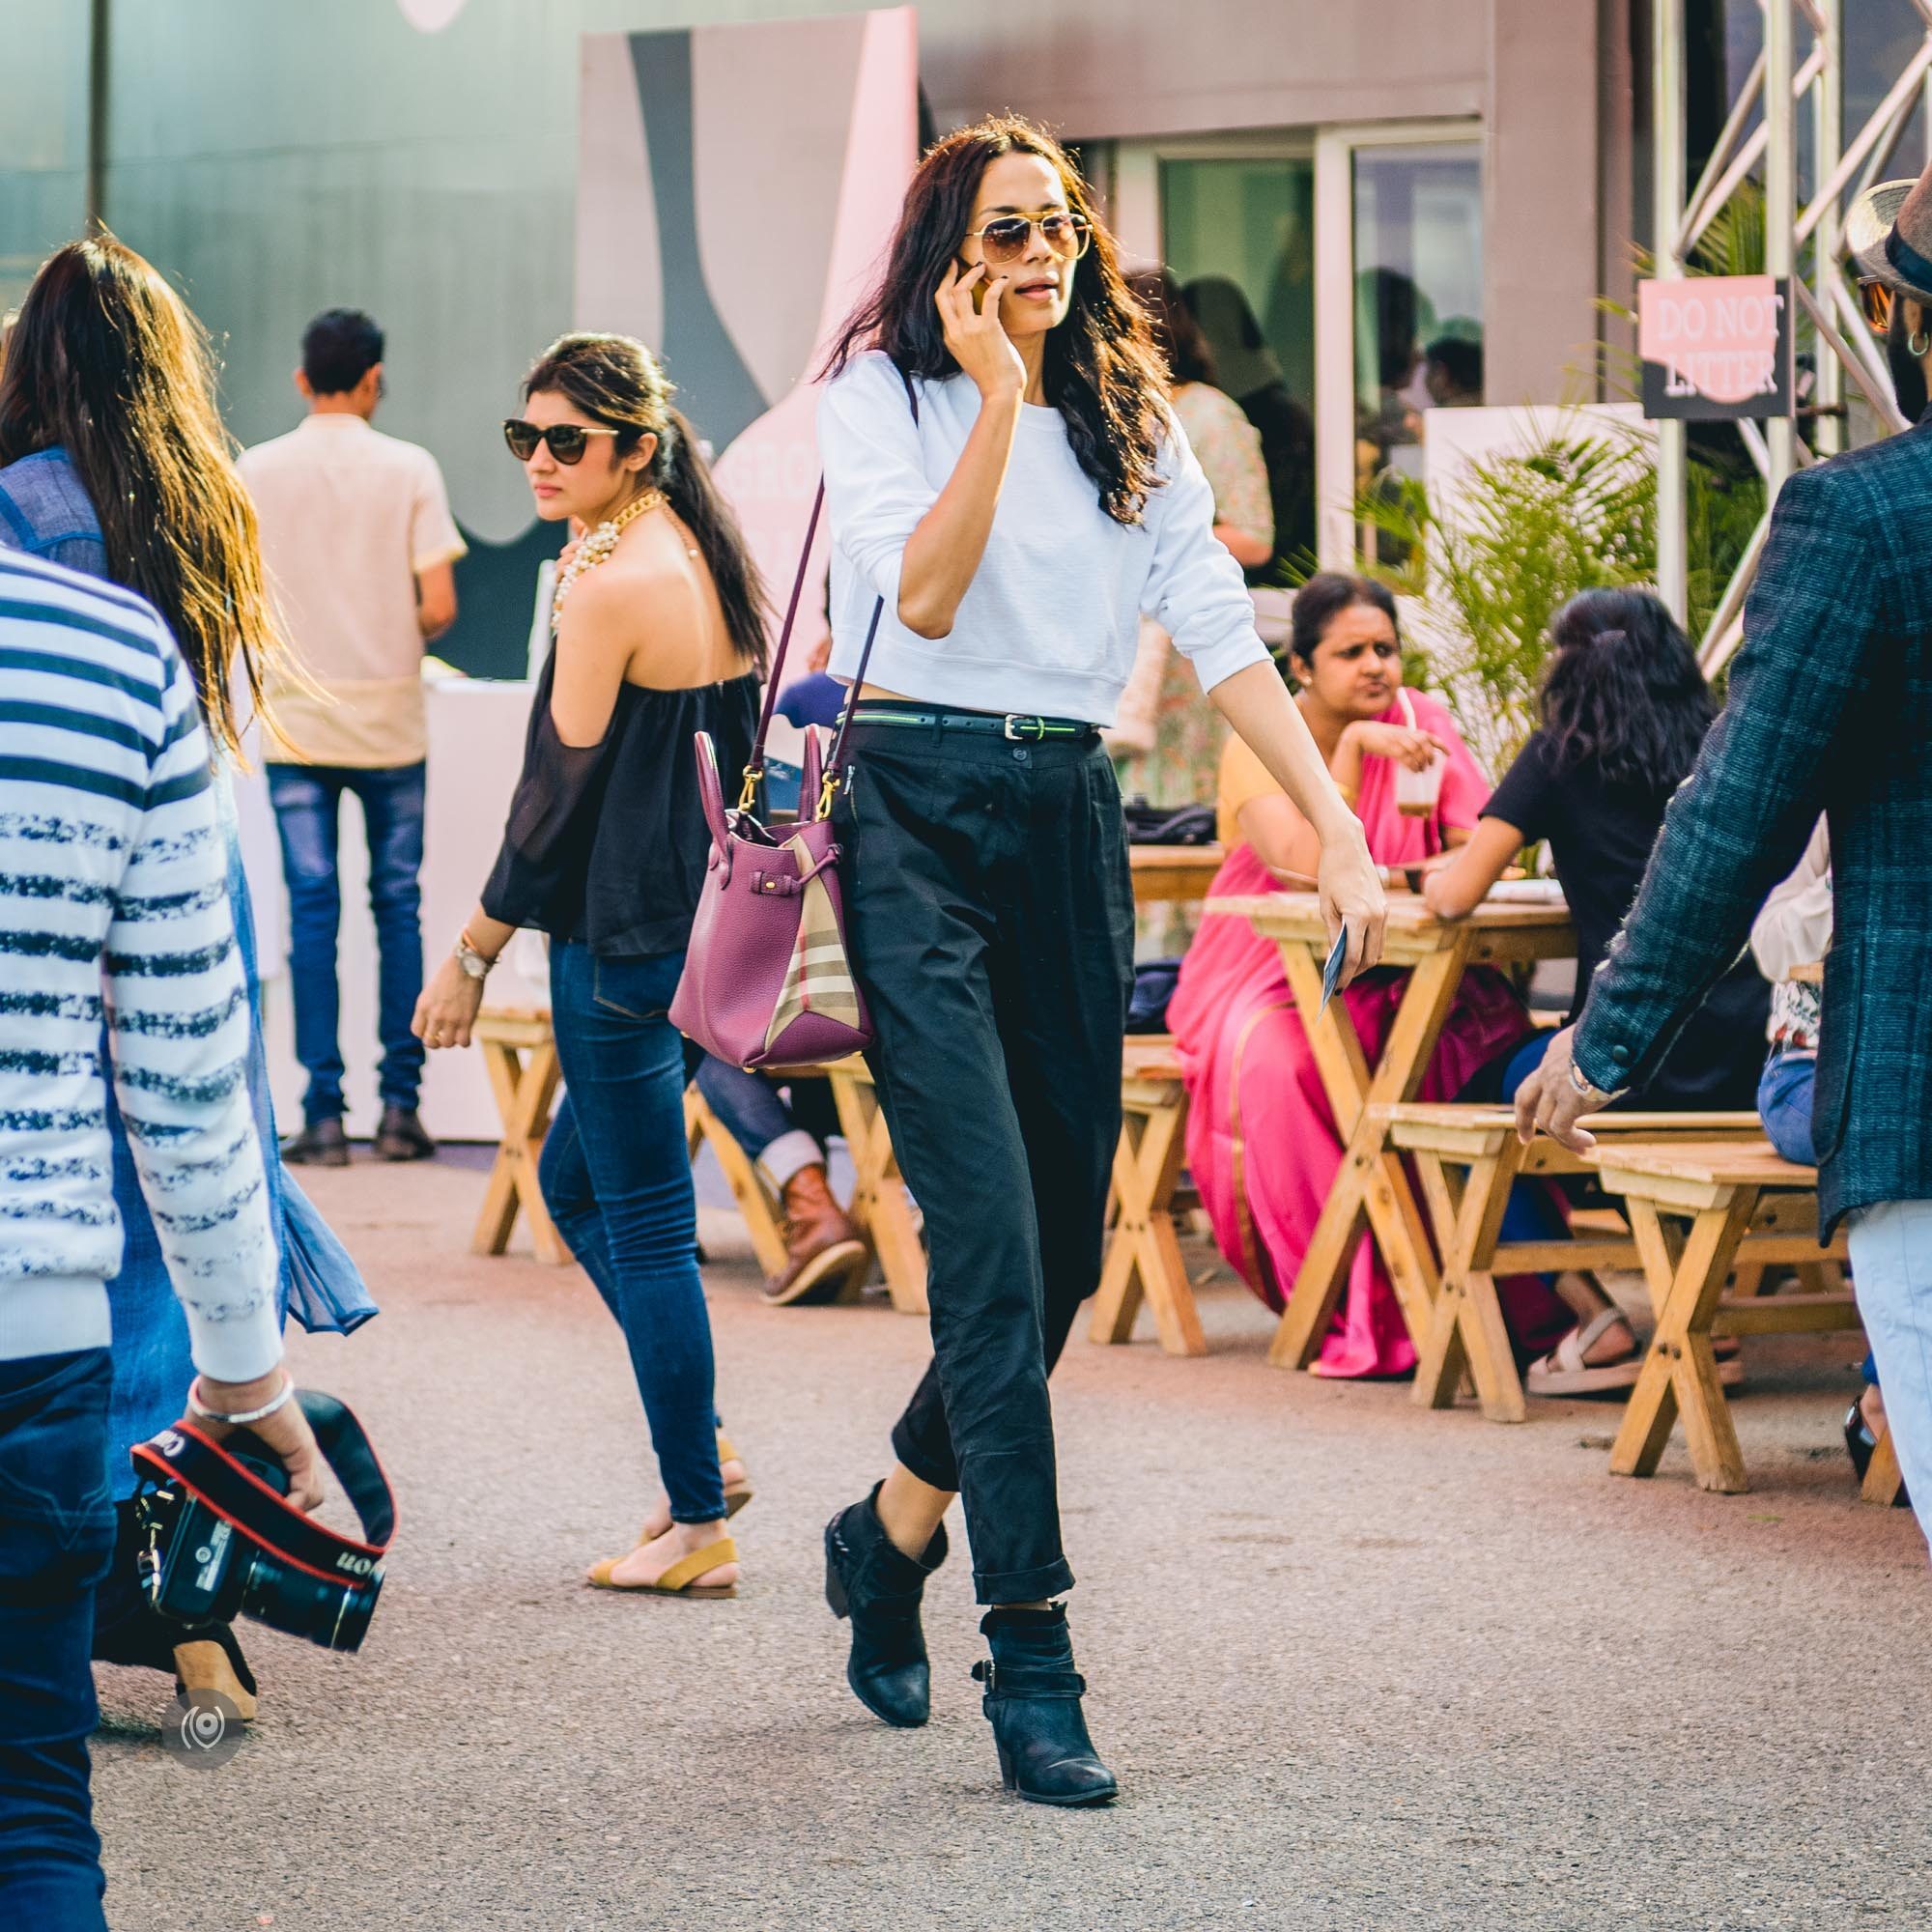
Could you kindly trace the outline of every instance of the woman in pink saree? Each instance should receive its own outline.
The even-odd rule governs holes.
[[[1342,1157],[1342,1143],[1275,946],[1240,919],[1206,917],[1184,961],[1169,1013],[1191,1100],[1186,1153],[1221,1252],[1258,1296],[1278,1311],[1298,1269]],[[1290,667],[1300,686],[1296,699],[1336,781],[1362,820],[1372,857],[1382,866],[1412,866],[1466,840],[1492,789],[1444,707],[1422,692],[1404,692],[1394,601],[1381,585],[1328,572],[1308,581],[1295,599]],[[1320,851],[1311,829],[1237,740],[1223,754],[1219,786],[1220,838],[1229,854],[1210,890],[1216,895],[1262,894],[1313,877]],[[1334,1378],[1394,1377],[1412,1371],[1416,1355],[1375,1242],[1365,1236],[1352,1262],[1345,1296],[1314,1369]],[[1483,1065],[1530,1033],[1528,1015],[1501,976],[1482,969],[1466,975],[1425,1076],[1419,1098],[1451,1100]],[[1378,1058],[1407,977],[1399,970],[1377,970],[1338,994],[1372,1066]],[[1574,1320],[1537,1277],[1498,1284],[1513,1332],[1523,1346],[1562,1333]],[[1405,768],[1440,777],[1435,806],[1412,816],[1398,808],[1398,773]]]

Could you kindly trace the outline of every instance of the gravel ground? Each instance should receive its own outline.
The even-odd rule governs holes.
[[[704,1209],[724,1407],[759,1491],[738,1526],[747,1571],[739,1601],[703,1604],[611,1597],[580,1587],[584,1562],[624,1548],[654,1487],[623,1349],[581,1275],[466,1252],[482,1178],[456,1160],[314,1176],[313,1194],[365,1265],[385,1313],[356,1339],[296,1342],[300,1376],[350,1400],[373,1431],[399,1493],[402,1529],[366,1651],[346,1658],[249,1626],[265,1704],[255,1734],[221,1769],[185,1768],[157,1745],[168,1690],[156,1676],[104,1669],[96,1776],[113,1924],[124,1932],[289,1932],[857,1928],[1756,1928],[1923,1927],[1932,1917],[1932,1595],[1912,1518],[1857,1505],[1836,1432],[1854,1379],[1848,1337],[1758,1343],[1737,1415],[1755,1490],[1742,1498],[1701,1495],[1679,1442],[1648,1484],[1605,1473],[1612,1408],[1540,1403],[1520,1429],[1413,1409],[1406,1386],[1333,1385],[1265,1367],[1266,1316],[1195,1245],[1212,1355],[1192,1363],[1075,1341],[1055,1382],[1075,1628],[1094,1731],[1124,1790],[1110,1811],[1062,1814],[1004,1800],[968,1667],[980,1652],[965,1563],[955,1557],[928,1593],[936,1716],[922,1733],[890,1733],[851,1701],[820,1587],[819,1526],[883,1466],[886,1427],[923,1360],[923,1326],[887,1308],[768,1311],[734,1219]]]

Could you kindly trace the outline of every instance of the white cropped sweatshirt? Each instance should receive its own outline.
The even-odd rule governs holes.
[[[945,638],[928,640],[898,620],[899,577],[905,545],[949,480],[980,407],[979,389],[966,376],[913,384],[921,404],[916,424],[903,384],[888,356],[875,351],[855,358],[820,394],[818,429],[832,531],[832,674],[851,681],[877,598],[885,603],[867,682],[934,705],[1066,718],[1109,725],[1133,665],[1141,614],[1155,618],[1193,664],[1205,691],[1265,656],[1241,569],[1213,533],[1213,494],[1178,423],[1172,420],[1141,524],[1129,526],[1109,517],[1073,453],[1057,409],[1025,405],[983,558]]]

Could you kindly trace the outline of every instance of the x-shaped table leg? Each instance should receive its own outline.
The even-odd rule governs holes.
[[[1524,1397],[1491,1267],[1514,1179],[1520,1166],[1520,1146],[1513,1134],[1506,1137],[1501,1151],[1470,1162],[1459,1201],[1444,1187],[1435,1217],[1444,1246],[1442,1278],[1419,1351],[1413,1400],[1426,1406],[1444,1408],[1454,1406],[1465,1369],[1472,1378],[1484,1415],[1495,1422],[1523,1422],[1526,1418]],[[1440,1155],[1422,1155],[1427,1191],[1435,1201],[1436,1194],[1430,1168],[1439,1169]],[[1445,1221],[1442,1207],[1453,1207],[1453,1221]]]
[[[1093,1341],[1104,1344],[1128,1342],[1143,1296],[1151,1304],[1162,1350],[1173,1355],[1203,1355],[1208,1350],[1169,1208],[1184,1158],[1185,1105],[1178,1087],[1170,1103],[1126,1111],[1114,1162],[1116,1210],[1090,1331]]]
[[[1652,1475],[1681,1413],[1698,1485],[1707,1491],[1740,1494],[1747,1489],[1741,1451],[1718,1374],[1709,1329],[1735,1258],[1756,1209],[1758,1189],[1742,1186],[1721,1202],[1697,1213],[1680,1248],[1666,1236],[1656,1203],[1628,1194],[1625,1201],[1658,1322],[1612,1449],[1610,1469],[1619,1475]]]
[[[729,1186],[747,1229],[758,1265],[769,1278],[782,1274],[789,1261],[787,1244],[772,1201],[753,1162],[709,1106],[695,1081],[685,1092],[688,1152],[694,1160],[700,1145],[708,1142]]]
[[[829,1075],[841,1127],[855,1170],[855,1184],[848,1215],[873,1247],[895,1311],[910,1315],[927,1315],[927,1258],[912,1213],[877,1093],[871,1083],[835,1070]]]
[[[1298,942],[1282,942],[1283,964],[1346,1149],[1266,1358],[1277,1367],[1307,1368],[1326,1338],[1363,1227],[1372,1228],[1411,1336],[1419,1350],[1427,1337],[1437,1283],[1427,1234],[1401,1157],[1389,1145],[1387,1122],[1378,1118],[1377,1108],[1414,1099],[1460,985],[1471,940],[1461,931],[1413,968],[1373,1077],[1344,1004],[1338,999],[1321,1013],[1321,971],[1311,948]]]
[[[554,1043],[548,1040],[530,1047],[527,1063],[517,1045],[505,1041],[485,1039],[481,1044],[502,1125],[501,1137],[472,1238],[472,1253],[504,1254],[520,1208],[528,1215],[537,1259],[550,1264],[564,1265],[573,1259],[549,1214],[539,1186],[538,1164],[560,1075]]]

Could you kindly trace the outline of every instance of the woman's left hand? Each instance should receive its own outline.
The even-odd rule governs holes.
[[[412,1025],[412,1032],[431,1049],[469,1045],[473,1025],[483,1000],[484,982],[467,974],[452,953],[441,962],[419,998]]]

